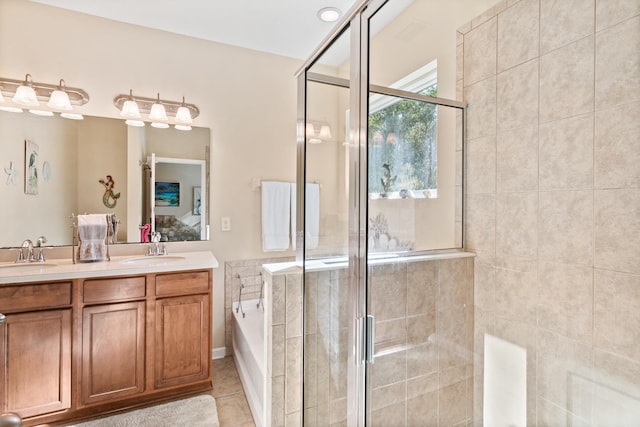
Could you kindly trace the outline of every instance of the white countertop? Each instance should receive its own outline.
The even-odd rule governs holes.
[[[110,261],[83,263],[74,263],[69,259],[49,259],[43,263],[30,263],[18,264],[11,262],[0,262],[0,284],[32,282],[111,276],[119,276],[185,270],[191,270],[218,267],[218,262],[213,253],[206,251],[192,252],[171,253],[165,256],[112,256]]]

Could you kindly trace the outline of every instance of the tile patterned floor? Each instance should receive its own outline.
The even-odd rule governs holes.
[[[226,358],[213,360],[213,389],[210,394],[215,398],[219,417],[220,427],[255,427],[249,406],[241,383],[233,357],[224,357]]]

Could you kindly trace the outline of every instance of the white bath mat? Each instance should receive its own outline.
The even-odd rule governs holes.
[[[138,427],[142,426],[165,427],[187,426],[192,427],[219,427],[219,423],[215,399],[209,395],[201,395],[195,397],[144,408],[70,426],[68,427]]]

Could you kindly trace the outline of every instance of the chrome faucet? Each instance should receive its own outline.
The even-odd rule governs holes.
[[[160,241],[161,237],[161,233],[155,231],[151,233],[150,243],[148,243],[146,255],[149,256],[156,256],[167,255],[167,249],[165,244]]]
[[[38,248],[38,252],[37,255],[32,241],[29,239],[24,240],[18,250],[18,259],[14,262],[19,263],[45,262],[44,251],[44,245],[47,241],[46,237],[41,236],[37,239],[35,248]]]

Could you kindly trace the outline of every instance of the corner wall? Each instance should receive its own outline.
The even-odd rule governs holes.
[[[520,346],[527,351],[527,425],[595,425],[632,424],[640,418],[640,252],[640,131],[640,2],[617,0],[505,0],[458,31],[458,85],[469,105],[466,175],[466,248],[477,253],[475,268],[475,351],[477,355],[474,420],[483,420],[483,344],[487,333]]]

